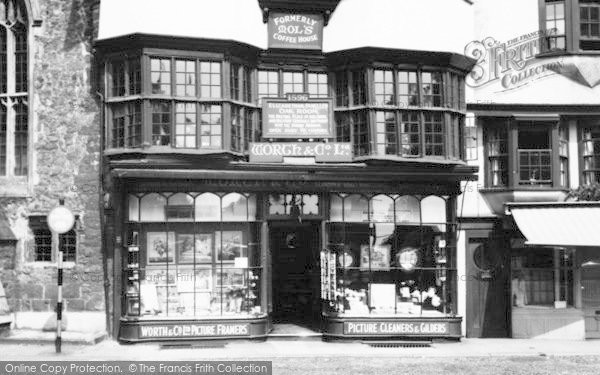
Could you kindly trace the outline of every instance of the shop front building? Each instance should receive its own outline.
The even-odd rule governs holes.
[[[560,1],[531,1],[474,4],[477,13],[475,41],[466,46],[467,54],[481,56],[468,81],[468,116],[465,142],[467,163],[479,167],[478,183],[465,183],[458,205],[461,228],[459,235],[460,273],[464,278],[459,290],[459,310],[465,317],[463,333],[468,337],[557,338],[582,339],[599,337],[600,305],[598,255],[600,244],[595,225],[599,220],[597,202],[582,202],[594,199],[592,194],[577,194],[577,189],[591,189],[599,183],[600,89],[597,70],[599,60],[598,3],[584,0]],[[493,23],[505,9],[523,9],[513,21],[514,27]],[[524,51],[517,60],[513,59],[517,50]]]
[[[112,333],[123,342],[202,339],[265,338],[280,324],[298,325],[323,335],[324,339],[418,337],[459,339],[462,319],[457,307],[457,200],[462,182],[476,178],[476,169],[463,162],[463,126],[466,112],[464,80],[475,61],[458,53],[368,47],[322,52],[323,30],[338,2],[302,8],[261,7],[270,34],[268,49],[233,40],[133,34],[103,39],[96,43],[98,70],[103,72],[104,118],[103,183],[105,192],[106,256],[112,260]],[[301,27],[307,36],[292,35]]]

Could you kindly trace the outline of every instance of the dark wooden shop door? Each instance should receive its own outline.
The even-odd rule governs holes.
[[[480,237],[467,237],[466,268],[466,275],[458,280],[466,283],[466,337],[487,338],[500,338],[509,336],[510,320],[510,314],[509,249],[503,247],[501,238],[490,237],[486,238]]]
[[[318,329],[320,315],[319,284],[320,271],[319,256],[320,231],[318,223],[295,223],[272,223],[270,231],[272,256],[273,260],[273,275],[272,279],[273,289],[273,319],[275,323],[291,323]]]

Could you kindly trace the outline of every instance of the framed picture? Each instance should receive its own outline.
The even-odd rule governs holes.
[[[215,246],[217,254],[217,261],[234,261],[236,257],[240,257],[245,256],[243,241],[243,231],[225,231],[219,232],[218,230],[215,234]]]
[[[212,245],[213,235],[209,233],[197,234],[179,234],[178,232],[176,241],[177,255],[177,262],[183,264],[200,263],[212,263]]]
[[[204,268],[198,269],[198,267],[195,271],[195,291],[211,291],[213,282],[212,277],[212,270],[209,268]]]
[[[194,263],[194,234],[183,234],[177,233],[176,238],[177,259],[178,263]]]
[[[361,249],[360,266],[361,269],[390,269],[390,257],[391,245],[374,245],[370,249],[368,245],[361,245]]]
[[[202,233],[200,234],[196,234],[195,241],[196,263],[212,263],[213,257],[213,233]]]
[[[217,272],[217,277],[216,282],[217,288],[222,286],[227,287],[233,286],[234,287],[242,287],[245,285],[244,274],[244,270],[234,269],[226,269]]]
[[[146,240],[147,264],[173,263],[175,258],[175,232],[146,232]]]

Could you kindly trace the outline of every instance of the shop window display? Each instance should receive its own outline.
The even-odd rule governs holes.
[[[259,226],[256,222],[256,196],[251,194],[229,193],[150,193],[129,196],[129,219],[128,257],[125,270],[127,283],[126,288],[125,308],[128,316],[162,317],[179,317],[256,316],[262,313],[260,302],[260,281],[261,275]]]
[[[322,297],[325,307],[324,311],[333,316],[384,316],[429,317],[444,316],[451,313],[452,301],[447,282],[454,270],[449,265],[446,231],[446,200],[441,197],[418,197],[380,194],[372,196],[333,194],[330,201],[331,219],[327,226],[329,245],[321,254],[322,270]],[[435,206],[436,214],[424,214]]]

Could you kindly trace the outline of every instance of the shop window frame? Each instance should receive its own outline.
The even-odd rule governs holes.
[[[455,232],[455,223],[448,222],[450,213],[449,196],[424,195],[378,194],[333,193],[328,198],[339,197],[341,200],[341,217],[328,217],[327,225],[363,224],[370,228],[374,225],[390,223],[395,226],[413,226],[417,228],[423,228],[423,226],[442,225],[444,229],[439,233],[445,242],[443,253],[445,267],[443,269],[447,275],[443,290],[439,293],[446,298],[446,302],[442,308],[444,316],[452,315],[456,305],[456,290],[451,290],[457,286],[451,282],[452,275],[457,270],[455,265],[456,247],[452,239]],[[358,221],[346,219],[344,201],[352,196],[360,196],[367,200],[368,213],[366,220]],[[433,197],[441,200],[445,208],[445,217],[442,223],[435,223],[428,219],[424,218],[422,205],[425,200]],[[372,199],[382,196],[390,198],[394,207],[393,221],[379,220],[373,217]],[[399,221],[397,200],[406,197],[412,198],[418,202],[419,212],[417,221]],[[374,280],[371,274],[386,271],[391,272],[394,268],[385,269],[373,268],[369,265],[368,269],[357,266],[349,267],[338,263],[336,258],[336,274],[342,274],[345,279],[348,270],[360,269],[370,275],[369,280]],[[330,310],[325,312],[331,316],[345,317],[345,307],[341,311],[328,309]],[[339,244],[329,243],[328,248],[339,256],[338,252],[343,250],[337,248]],[[417,270],[436,270],[436,273],[440,270],[437,266],[433,268],[420,266],[410,271]],[[394,316],[403,317],[408,315],[400,313],[396,306]],[[378,315],[372,313],[370,306],[368,317],[377,317]],[[370,237],[372,229],[368,229]],[[410,316],[422,316],[422,312],[418,315]],[[367,317],[363,314],[358,316]],[[346,295],[345,290],[342,295]]]

